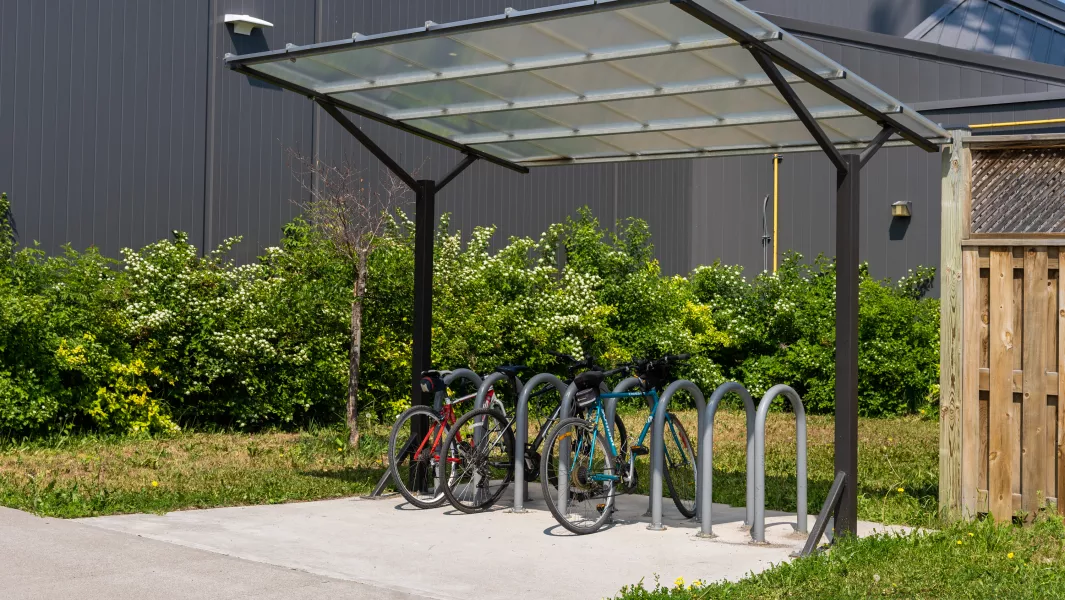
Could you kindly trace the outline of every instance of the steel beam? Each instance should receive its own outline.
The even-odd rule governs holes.
[[[466,155],[466,157],[443,178],[436,185],[436,190],[438,191],[443,188],[477,160],[479,158],[474,155]]]
[[[827,156],[831,160],[838,170],[846,169],[842,156],[815,118],[795,92],[766,53],[757,47],[749,47],[750,52],[792,110]]]
[[[884,127],[881,131],[860,154],[859,162],[862,169],[866,165],[895,132],[891,127]]]
[[[782,112],[740,117],[703,117],[687,119],[672,119],[647,122],[633,122],[584,127],[580,129],[530,130],[507,133],[474,134],[454,137],[454,141],[463,144],[489,144],[519,141],[536,141],[641,133],[660,132],[783,123],[801,121],[801,118],[782,107]],[[859,112],[849,108],[838,109],[834,108],[819,110],[810,114],[812,119],[831,119],[861,117]]]
[[[523,72],[597,63],[608,61],[648,57],[734,46],[739,45],[733,38],[714,38],[672,43],[665,41],[638,47],[631,47],[595,52],[574,52],[558,57],[525,59],[513,62],[494,61],[481,65],[435,71],[427,70],[353,82],[319,87],[317,91],[324,94],[335,94],[384,88],[388,88],[432,82],[448,81],[495,75]],[[780,39],[778,33],[758,39]]]
[[[467,154],[473,154],[489,162],[523,174],[528,174],[528,168],[516,164],[488,153],[461,145],[445,137],[431,133],[343,101],[320,94],[314,90],[252,69],[237,63],[233,63],[232,70],[245,75],[300,94],[310,99],[323,101],[336,106],[354,114],[385,124],[410,134],[426,139]]]
[[[938,146],[918,133],[863,100],[823,79],[814,72],[791,57],[717,15],[694,0],[670,0],[671,4],[742,44],[761,49],[780,67],[800,77],[823,92],[857,110],[867,117],[885,125],[889,125],[903,137],[915,145],[929,152],[938,152]]]
[[[848,474],[839,504],[835,511],[835,535],[857,535],[858,437],[858,368],[859,232],[860,178],[861,164],[859,155],[850,154],[843,157],[847,168],[838,170],[836,208],[836,337],[835,378],[835,471]]]
[[[667,85],[660,87],[649,86],[645,89],[612,90],[567,96],[496,102],[490,103],[466,103],[424,108],[402,110],[388,113],[389,118],[404,121],[418,119],[520,110],[532,110],[557,107],[600,103],[622,100],[632,100],[768,87],[775,84],[767,77],[753,77],[740,79],[689,84]],[[823,77],[828,80],[836,80],[845,78],[845,72],[840,71],[824,72]],[[805,83],[802,79],[790,74],[786,79],[789,83]]]
[[[386,152],[381,148],[364,132],[342,113],[338,107],[327,101],[316,98],[315,102],[321,107],[349,133],[354,137],[372,154],[388,168],[394,175],[400,179],[412,190],[417,190],[418,182]]]

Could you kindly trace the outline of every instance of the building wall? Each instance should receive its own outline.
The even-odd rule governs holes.
[[[557,3],[550,0],[406,0],[351,2],[347,0],[88,0],[0,0],[0,141],[0,191],[11,192],[19,241],[55,251],[68,241],[76,250],[94,245],[113,257],[123,247],[138,247],[183,229],[201,246],[213,247],[229,236],[243,236],[235,258],[247,262],[278,241],[281,226],[297,214],[308,193],[287,156],[287,149],[362,166],[371,187],[379,183],[383,167],[307,99],[228,71],[221,63],[225,53],[241,53],[416,26],[428,19],[441,22]],[[478,162],[439,195],[438,212],[452,212],[452,227],[467,233],[478,225],[498,225],[497,245],[512,235],[535,236],[585,204],[607,224],[632,215],[649,221],[664,271],[677,274],[716,259],[744,265],[750,274],[761,269],[761,199],[772,190],[769,156],[542,169],[525,176]],[[910,149],[888,149],[874,160],[864,178],[863,254],[877,274],[896,276],[919,264],[936,264],[938,243],[938,157]],[[1051,89],[1049,84],[813,39],[814,46],[905,101],[920,102]],[[827,159],[813,155],[789,155],[782,165],[781,247],[812,256],[832,253],[833,179]],[[420,177],[441,177],[461,157],[428,141],[356,119],[370,135]],[[221,22],[224,13],[246,13],[272,21],[275,27],[248,36],[237,36]],[[886,206],[900,197],[914,200],[916,216],[904,231],[891,224]],[[773,11],[799,4],[751,0],[752,7]],[[816,15],[805,12],[793,16],[831,21],[842,13],[828,9]],[[938,113],[946,123],[955,124],[961,112]],[[906,0],[912,8],[913,16],[928,8],[917,0]],[[847,12],[850,27],[871,18]],[[871,10],[881,10],[876,0],[861,0]]]

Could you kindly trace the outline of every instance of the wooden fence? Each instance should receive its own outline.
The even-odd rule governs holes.
[[[989,512],[998,520],[1010,520],[1018,511],[1031,515],[1050,502],[1065,514],[1065,503],[1056,500],[1065,490],[1065,411],[1059,409],[1059,400],[1065,393],[1065,323],[1065,285],[1060,285],[1060,259],[1065,257],[1065,139],[1046,136],[993,136],[974,138],[958,133],[944,153],[942,263],[940,504],[948,515],[967,517]]]

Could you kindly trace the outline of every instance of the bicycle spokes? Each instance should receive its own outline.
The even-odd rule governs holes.
[[[449,495],[457,507],[482,510],[495,503],[509,484],[513,470],[512,455],[513,439],[506,420],[498,413],[491,411],[476,411],[472,418],[457,421],[450,451],[454,457],[448,459],[454,466],[454,475],[448,485]]]
[[[603,436],[591,423],[579,419],[565,420],[549,436],[545,450],[547,454],[545,465],[555,465],[547,477],[555,481],[544,482],[545,500],[551,504],[552,511],[560,523],[576,533],[587,533],[601,527],[612,510],[615,491],[621,477],[615,472],[613,456]]]

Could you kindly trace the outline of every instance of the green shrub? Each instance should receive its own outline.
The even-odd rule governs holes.
[[[352,269],[307,223],[298,219],[285,226],[280,247],[268,248],[257,263],[239,266],[226,256],[236,237],[203,254],[182,232],[138,250],[126,249],[118,261],[101,256],[94,248],[48,256],[35,247],[17,248],[7,221],[0,222],[0,435],[29,436],[78,429],[133,433],[206,426],[252,429],[342,421],[345,400]],[[469,367],[484,373],[500,363],[517,362],[563,374],[552,350],[578,355],[588,351],[607,365],[668,353],[692,353],[693,359],[675,374],[695,381],[707,394],[725,379],[738,379],[759,395],[776,382],[797,388],[812,412],[831,412],[834,393],[834,267],[822,257],[809,266],[797,255],[788,256],[777,274],[761,274],[749,283],[739,268],[717,264],[696,269],[689,277],[662,277],[646,223],[630,218],[609,232],[585,209],[565,222],[552,226],[537,239],[513,238],[497,252],[491,249],[492,228],[476,228],[466,240],[443,219],[436,238],[432,361],[437,368]],[[922,298],[932,282],[932,270],[922,270],[895,285],[861,276],[861,413],[871,416],[914,412],[937,400],[938,302]],[[371,257],[364,324],[361,404],[367,417],[388,420],[409,405],[414,226],[400,213]],[[558,248],[565,248],[565,265],[558,261]],[[7,209],[6,197],[0,196],[0,215]]]

